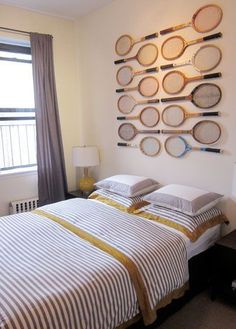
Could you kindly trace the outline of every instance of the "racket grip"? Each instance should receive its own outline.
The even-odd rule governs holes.
[[[215,73],[203,75],[203,79],[209,79],[221,77],[223,75],[219,72],[217,73]]]
[[[147,100],[146,104],[147,103],[148,104],[159,103],[160,100],[158,99],[150,99],[152,100]]]
[[[174,101],[183,100],[186,98],[184,97],[180,96],[178,97],[164,98],[161,99],[161,102],[167,102]]]
[[[126,90],[123,88],[119,89],[116,89],[116,92],[119,93],[124,92]]]
[[[114,64],[118,64],[125,63],[125,59],[122,59],[114,61]]]
[[[127,143],[123,143],[119,142],[118,141],[117,146],[129,146],[129,144]]]
[[[152,39],[158,37],[158,33],[155,33],[148,35],[143,38],[146,40]]]
[[[160,31],[160,34],[163,35],[164,35],[173,31],[174,31],[173,27],[169,28],[168,28]]]
[[[156,67],[154,68],[150,68],[145,70],[146,73],[157,72],[158,72],[158,68]]]
[[[167,65],[162,65],[160,66],[161,70],[164,70],[169,69],[174,67],[174,65],[172,64],[165,64]]]
[[[203,41],[205,41],[218,38],[222,37],[222,33],[220,32],[218,33],[217,33],[203,37]]]
[[[220,112],[205,112],[201,114],[203,115],[201,116],[220,116]]]
[[[223,153],[223,150],[215,148],[201,148],[202,151],[210,152],[215,153]]]
[[[117,117],[117,120],[126,120],[126,117],[124,116],[121,116]]]

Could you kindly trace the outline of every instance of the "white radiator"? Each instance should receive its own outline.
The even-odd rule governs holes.
[[[14,214],[18,213],[27,212],[31,211],[38,207],[39,201],[37,197],[34,198],[22,200],[11,201],[9,205],[9,210],[10,214]]]

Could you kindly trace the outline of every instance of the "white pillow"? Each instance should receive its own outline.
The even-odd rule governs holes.
[[[150,178],[140,176],[130,175],[115,175],[100,181],[96,183],[96,187],[105,189],[114,192],[123,196],[132,197],[136,196],[153,191],[159,187],[160,186],[158,182]]]
[[[163,187],[143,197],[143,199],[153,204],[176,210],[192,216],[198,215],[215,206],[218,202],[224,196],[219,194],[188,186],[176,184],[171,184]]]

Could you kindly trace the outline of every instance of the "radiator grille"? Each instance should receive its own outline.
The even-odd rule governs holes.
[[[35,198],[28,199],[22,200],[18,200],[10,202],[9,206],[9,210],[10,214],[14,214],[18,213],[27,212],[31,211],[38,207],[39,203],[39,201],[37,197]]]

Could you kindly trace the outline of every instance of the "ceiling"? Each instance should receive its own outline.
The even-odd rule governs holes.
[[[43,13],[66,18],[73,19],[83,16],[112,2],[114,0],[0,0],[0,4],[8,5],[17,7],[31,10]]]

